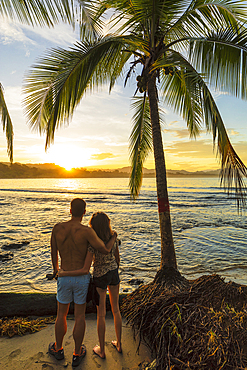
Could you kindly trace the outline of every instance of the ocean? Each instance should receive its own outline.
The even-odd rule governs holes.
[[[1,216],[0,233],[0,286],[0,292],[56,292],[56,280],[48,281],[45,274],[52,273],[49,243],[52,229],[55,223],[69,219],[70,201],[76,197],[83,197],[87,203],[87,211],[82,223],[87,224],[93,212],[100,211],[106,212],[110,218],[113,229],[117,231],[121,243],[120,250],[121,263],[120,268],[121,290],[130,292],[137,287],[130,282],[139,278],[144,284],[152,281],[160,265],[160,239],[155,182],[155,178],[144,178],[140,197],[134,203],[130,198],[127,178],[89,178],[85,179],[0,179],[0,212]],[[246,214],[238,214],[235,201],[227,196],[221,188],[217,178],[168,178],[168,187],[174,240],[179,271],[188,279],[195,279],[202,275],[216,273],[224,278],[242,284],[247,284],[247,255],[246,251],[247,229]],[[21,247],[9,249],[9,243],[23,243]]]

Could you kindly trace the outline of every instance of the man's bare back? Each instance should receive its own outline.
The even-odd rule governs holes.
[[[108,254],[112,247],[116,238],[116,234],[111,238],[106,247],[104,243],[97,235],[93,229],[82,224],[80,219],[72,217],[72,219],[66,222],[62,222],[55,225],[52,232],[51,241],[51,253],[54,273],[55,273],[59,270],[58,261],[58,252],[61,259],[61,268],[64,270],[76,270],[84,266],[88,243],[103,254]]]
[[[75,270],[83,266],[87,252],[88,239],[90,238],[90,234],[91,229],[89,227],[82,225],[80,222],[72,220],[65,222],[59,223],[54,227],[52,239],[55,244],[60,256],[61,260],[61,268],[65,270]]]

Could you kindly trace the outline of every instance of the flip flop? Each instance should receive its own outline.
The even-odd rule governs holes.
[[[95,351],[93,348],[93,353],[102,359],[105,359],[107,357],[105,356],[103,357],[99,356],[101,355],[96,352]],[[96,345],[94,348],[97,346],[98,347],[100,346]]]
[[[113,346],[118,352],[118,353],[122,353],[122,349],[119,351],[117,348],[117,346],[114,342],[116,341],[112,341],[111,343]]]

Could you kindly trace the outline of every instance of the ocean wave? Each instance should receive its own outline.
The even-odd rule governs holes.
[[[137,271],[143,272],[145,271],[146,273],[147,271],[149,272],[158,271],[156,270],[158,269],[154,268],[147,266],[149,267],[143,267],[137,266],[131,265],[133,266],[122,265],[121,268],[122,272],[139,272]],[[135,260],[134,262],[136,262]]]
[[[90,196],[100,196],[99,200],[100,199],[107,199],[106,195],[109,196],[123,197],[127,198],[126,197],[130,198],[130,193],[128,192],[111,192],[106,190],[106,191],[99,192],[84,190],[77,190],[59,189],[53,190],[55,189],[48,189],[44,190],[40,189],[25,189],[15,188],[12,188],[8,189],[0,189],[0,192],[21,193],[28,193],[49,194],[65,194],[82,195],[83,197]],[[32,200],[35,198],[31,198],[25,197],[26,200]]]
[[[237,229],[240,229],[247,230],[247,224],[245,223],[241,223],[237,221],[224,221],[221,219],[217,219],[219,220],[213,220],[209,222],[191,221],[187,223],[182,224],[178,222],[174,222],[173,225],[174,230],[180,233],[184,231],[185,230],[196,228],[212,228],[212,227],[216,228],[229,227],[233,227]]]
[[[221,268],[222,273],[223,272],[228,271],[234,271],[239,269],[242,270],[247,270],[247,266],[244,264],[233,264],[235,263],[231,264],[231,266],[229,266]]]

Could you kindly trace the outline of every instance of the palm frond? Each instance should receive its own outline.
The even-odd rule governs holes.
[[[131,168],[132,168],[129,182],[130,192],[133,199],[137,198],[139,194],[142,182],[143,172],[143,165],[146,159],[152,150],[152,137],[151,122],[149,108],[149,103],[145,92],[143,97],[137,97],[133,98],[132,109],[134,110],[134,114],[132,119],[133,123],[133,126],[129,141]]]
[[[10,19],[16,19],[22,23],[32,25],[48,26],[52,26],[62,20],[74,25],[74,15],[73,8],[74,0],[42,0],[38,1],[26,0],[0,0],[0,14]]]
[[[206,85],[202,86],[204,106],[204,112],[206,125],[208,130],[213,133],[213,137],[214,143],[217,139],[217,153],[220,157],[221,161],[221,171],[220,175],[221,179],[221,184],[227,192],[228,195],[233,194],[237,202],[238,209],[246,208],[246,202],[247,190],[244,178],[247,178],[247,169],[246,167],[235,151],[228,137],[224,124],[212,95]]]
[[[95,40],[102,35],[103,29],[104,24],[101,19],[102,14],[106,11],[106,8],[99,5],[97,1],[89,0],[91,1],[85,0],[79,0],[80,7],[79,14],[80,22],[79,20],[80,28],[80,40],[86,40],[91,41]]]
[[[207,0],[192,0],[188,5],[187,9],[180,16],[175,23],[171,25],[166,33],[165,38],[168,44],[169,43],[175,40],[180,41],[178,40],[191,36],[189,37],[207,36],[209,32],[215,31],[216,32],[222,28],[229,29],[227,28],[238,30],[245,22],[246,24],[247,16],[245,6],[242,1],[220,0],[215,1]],[[186,43],[182,44],[186,46]]]
[[[208,0],[197,0],[194,6],[194,10],[201,14],[201,15],[211,27],[223,25],[231,27],[235,27],[237,22],[241,22],[245,23],[247,15],[246,10],[246,4],[241,0],[212,0],[214,1]]]
[[[247,99],[247,78],[246,74],[247,56],[247,29],[243,27],[238,30],[230,28],[226,29],[219,29],[217,33],[215,32],[210,33],[207,37],[191,40],[190,54],[190,58],[195,68],[201,71],[207,75],[208,83],[213,85],[220,89],[228,92],[243,99]]]
[[[183,62],[183,57],[179,58],[180,54],[174,51],[168,51],[165,56],[154,64],[154,68],[161,68],[160,72],[161,80],[161,90],[164,95],[164,99],[165,103],[172,107],[186,122],[191,137],[197,137],[200,132],[203,120],[203,104],[201,98],[201,91],[200,86],[197,82],[195,73],[191,72],[192,68],[189,63],[185,61]],[[165,74],[165,68],[170,68],[174,69],[173,76]]]
[[[46,144],[46,149],[54,139],[55,129],[60,125],[70,120],[75,108],[78,104],[86,91],[92,91],[110,81],[112,87],[118,75],[120,75],[125,62],[129,57],[122,50],[133,47],[140,48],[139,39],[135,39],[131,36],[115,36],[111,35],[100,39],[93,43],[82,42],[77,44],[72,48],[68,50],[62,49],[52,49],[41,59],[37,63],[28,74],[25,79],[24,91],[27,95],[24,101],[25,109],[26,114],[32,127],[39,129],[40,132],[46,132],[47,137]]]
[[[7,151],[11,164],[13,161],[13,127],[12,123],[7,107],[4,97],[3,88],[0,82],[0,115],[3,126],[3,132],[5,132],[7,141]]]
[[[178,53],[174,52],[171,55],[171,60],[177,59],[177,70],[173,77],[162,75],[162,88],[164,95],[164,101],[169,105],[187,121],[189,130],[195,134],[197,125],[191,125],[191,121],[193,113],[193,106],[201,107],[201,114],[198,114],[198,120],[201,118],[201,123],[198,121],[199,127],[204,123],[208,132],[212,132],[214,144],[217,140],[217,154],[220,158],[221,162],[221,183],[228,194],[233,194],[237,202],[238,208],[244,208],[246,203],[246,186],[244,180],[247,176],[247,169],[233,148],[231,144],[222,119],[215,102],[208,88],[201,75],[193,68],[191,64]],[[160,68],[162,65],[162,60],[157,64]],[[194,100],[193,105],[189,103],[192,99]]]

